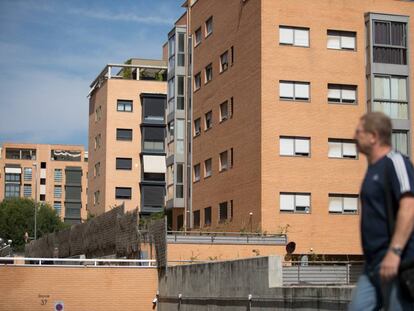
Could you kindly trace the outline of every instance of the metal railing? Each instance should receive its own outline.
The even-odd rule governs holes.
[[[167,242],[170,243],[195,244],[247,244],[270,245],[286,245],[287,241],[287,236],[284,234],[274,234],[252,233],[228,232],[216,232],[178,231],[167,231]]]
[[[133,268],[146,268],[150,267],[152,268],[156,267],[156,260],[148,259],[143,260],[141,259],[96,259],[74,258],[37,258],[15,257],[0,257],[0,266],[8,265],[21,266],[54,266],[77,267],[106,267]]]
[[[282,273],[283,271],[283,285],[329,285],[327,284],[336,285],[346,285],[355,284],[359,276],[363,270],[363,262],[359,261],[312,261],[307,262],[293,261],[289,262],[283,262]]]

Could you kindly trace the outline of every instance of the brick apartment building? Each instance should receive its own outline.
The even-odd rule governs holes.
[[[167,172],[172,172],[167,182],[167,212],[172,226],[214,231],[234,231],[287,232],[289,240],[297,242],[297,252],[307,253],[311,248],[317,254],[360,254],[358,189],[366,166],[365,158],[358,154],[353,137],[358,118],[367,111],[383,111],[392,118],[394,127],[393,142],[395,148],[408,155],[412,155],[412,111],[409,106],[413,84],[409,65],[413,60],[414,31],[410,20],[414,13],[414,5],[411,1],[390,0],[338,1],[208,0],[192,1],[182,4],[187,10],[169,33],[169,71],[168,75],[167,144],[175,148],[167,148]]]
[[[89,108],[89,166],[88,185],[89,189],[88,204],[88,211],[95,216],[101,214],[120,204],[124,203],[127,211],[139,207],[141,214],[147,215],[156,212],[163,211],[165,203],[165,125],[166,77],[167,65],[165,61],[155,60],[132,59],[123,64],[108,64],[91,85]]]
[[[6,198],[22,197],[31,198],[38,202],[46,202],[51,205],[65,222],[72,223],[79,223],[87,218],[86,204],[87,202],[87,166],[88,156],[83,146],[73,145],[20,144],[14,143],[4,143],[0,149],[0,201]]]

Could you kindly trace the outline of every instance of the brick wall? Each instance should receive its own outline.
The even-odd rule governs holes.
[[[63,302],[65,310],[118,310],[129,311],[152,310],[152,301],[156,294],[158,286],[157,275],[157,270],[153,268],[97,268],[83,267],[79,268],[59,267],[30,267],[0,266],[0,291],[1,295],[0,304],[0,310],[39,311],[54,310],[55,302]]]

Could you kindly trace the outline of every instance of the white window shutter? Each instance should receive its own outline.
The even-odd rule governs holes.
[[[309,84],[297,83],[295,83],[295,98],[306,99],[310,98],[309,97]]]
[[[295,29],[294,41],[294,45],[301,46],[309,46],[309,32],[310,31],[306,30]]]
[[[280,194],[280,210],[283,211],[294,211],[294,195],[292,194]]]
[[[279,42],[283,44],[293,44],[293,29],[285,28],[279,28]]]
[[[309,153],[310,147],[309,143],[309,139],[295,139],[295,153]]]
[[[328,149],[329,147],[328,153],[328,157],[335,158],[339,158],[342,156],[341,149],[341,143],[339,142],[328,142]]]
[[[345,197],[343,198],[344,202],[344,211],[357,211],[358,207],[358,198],[356,197]]]
[[[342,92],[342,98],[346,100],[351,100],[355,101],[356,99],[356,90],[351,90],[343,89]]]
[[[280,155],[294,155],[294,139],[290,138],[280,138]]]
[[[343,36],[341,38],[341,47],[345,49],[355,49],[355,37]]]
[[[280,82],[279,85],[279,91],[280,97],[287,98],[293,98],[294,91],[294,87],[292,82]]]
[[[329,212],[340,213],[342,212],[342,197],[338,197],[332,196],[333,197],[329,197]]]
[[[354,143],[343,143],[343,155],[346,156],[351,156],[356,157],[357,153],[356,144]]]
[[[328,35],[327,47],[331,49],[340,49],[340,38],[341,37],[337,36]]]
[[[300,194],[296,195],[296,207],[300,206],[301,207],[310,207],[310,195],[298,195]]]
[[[340,89],[338,88],[330,87],[328,90],[328,98],[337,99],[339,100],[340,98]]]

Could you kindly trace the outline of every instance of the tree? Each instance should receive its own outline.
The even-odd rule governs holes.
[[[33,200],[25,198],[15,198],[11,199],[5,199],[0,204],[0,236],[4,239],[11,239],[13,249],[17,251],[23,251],[25,242],[24,237],[26,231],[30,237],[34,237],[34,218],[35,206],[37,206],[37,236],[39,239],[42,235],[60,230],[66,228],[68,225],[62,222],[56,212],[50,205],[43,203],[35,203]]]

